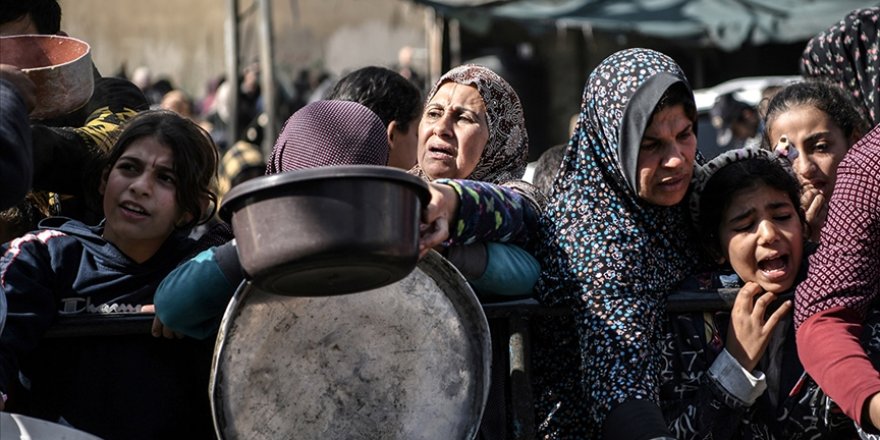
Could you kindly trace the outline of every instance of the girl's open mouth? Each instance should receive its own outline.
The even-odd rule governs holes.
[[[769,281],[778,281],[784,279],[788,274],[788,265],[789,255],[781,255],[762,260],[758,262],[758,268]]]

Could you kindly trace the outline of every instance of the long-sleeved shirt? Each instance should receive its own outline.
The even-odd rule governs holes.
[[[862,322],[868,310],[880,296],[880,127],[876,127],[853,147],[839,165],[833,194],[829,202],[828,216],[821,235],[821,248],[811,257],[808,277],[797,289],[795,308],[798,352],[806,370],[848,416],[861,425],[869,421],[863,419],[863,408],[870,397],[880,391],[880,373],[875,369],[860,342],[863,328]]]

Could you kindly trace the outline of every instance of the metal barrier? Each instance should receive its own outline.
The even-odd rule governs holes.
[[[565,316],[570,313],[568,309],[547,307],[532,299],[482,304],[493,334],[492,384],[483,423],[482,438],[489,439],[496,438],[531,439],[535,438],[535,427],[531,373],[531,344],[530,321],[536,317],[555,316]],[[115,315],[81,316],[59,318],[46,334],[47,338],[73,338],[95,336],[142,335],[150,333],[154,315],[150,314],[135,315]],[[680,291],[671,295],[666,302],[669,313],[730,310],[738,289],[722,289],[717,292],[698,292]]]

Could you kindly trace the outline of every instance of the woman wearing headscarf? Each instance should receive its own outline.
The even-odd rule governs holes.
[[[352,102],[331,100],[312,103],[299,110],[288,119],[277,139],[266,167],[266,175],[323,166],[342,165],[386,165],[388,158],[388,146],[385,126],[377,115],[362,105]],[[209,337],[216,332],[224,310],[239,284],[245,279],[233,240],[225,244],[208,249],[176,268],[160,284],[154,298],[157,317],[153,330],[154,336],[171,336],[172,330],[200,339]]]
[[[669,436],[658,402],[665,319],[665,296],[702,265],[692,233],[684,200],[694,172],[696,149],[694,96],[680,67],[668,56],[647,49],[627,49],[611,55],[592,72],[585,86],[580,116],[542,218],[539,257],[543,268],[537,288],[542,303],[570,308],[574,319],[569,328],[559,328],[560,318],[549,319],[540,330],[545,344],[537,346],[535,358],[541,395],[538,402],[539,429],[545,438],[663,438]]]
[[[531,295],[540,268],[534,257],[522,247],[530,247],[530,219],[535,219],[543,199],[536,188],[521,180],[527,166],[528,140],[522,107],[518,95],[506,81],[490,69],[475,65],[464,65],[452,69],[440,78],[430,91],[419,126],[418,164],[409,172],[441,185],[434,188],[453,189],[461,201],[455,224],[450,225],[450,239],[443,244],[443,253],[465,276],[478,293],[492,295]],[[516,224],[496,220],[511,217],[515,218],[526,217],[526,223]],[[478,228],[494,235],[494,239],[486,234],[472,234]],[[515,228],[515,236],[502,230],[509,227]],[[503,209],[494,210],[496,196]],[[480,193],[490,194],[494,197],[480,197]]]
[[[800,70],[803,76],[823,79],[838,85],[851,93],[859,104],[864,117],[874,126],[880,123],[880,70],[880,27],[877,22],[880,17],[880,7],[853,10],[841,21],[824,32],[814,37],[808,42],[800,62]]]

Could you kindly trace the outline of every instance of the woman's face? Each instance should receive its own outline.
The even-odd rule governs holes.
[[[158,142],[155,137],[149,136],[134,140],[108,171],[100,187],[103,198],[103,207],[106,220],[103,236],[130,257],[141,263],[154,254],[173,231],[177,223],[187,220],[188,214],[183,213],[176,200],[176,177],[173,171],[174,159],[172,149]]]
[[[489,138],[489,130],[485,104],[477,89],[471,86],[448,82],[440,87],[427,105],[419,125],[418,156],[419,165],[431,179],[446,178],[466,178],[473,172],[480,160]]]
[[[742,190],[734,194],[728,206],[722,214],[719,230],[720,244],[726,258],[743,281],[757,283],[766,291],[777,293],[785,292],[794,284],[801,262],[804,240],[803,225],[787,192],[762,184],[755,187]]]
[[[775,145],[782,136],[786,136],[793,147],[797,149],[798,154],[792,166],[802,185],[811,185],[822,193],[827,201],[830,197],[836,180],[836,168],[856,139],[847,139],[842,131],[826,113],[810,105],[801,105],[792,108],[778,115],[770,124],[768,131],[770,142]]]
[[[693,174],[696,149],[696,138],[693,128],[693,121],[687,117],[683,105],[676,105],[661,110],[654,115],[650,125],[646,128],[641,141],[637,164],[638,178],[638,194],[640,198],[650,203],[661,206],[671,206],[680,202],[686,194]]]

